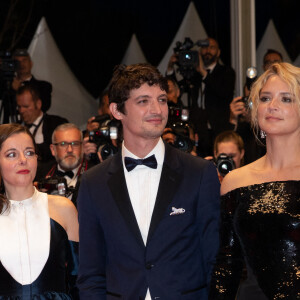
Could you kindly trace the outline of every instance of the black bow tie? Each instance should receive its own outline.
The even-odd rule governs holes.
[[[65,172],[58,170],[56,171],[56,175],[62,177],[67,176],[71,179],[72,179],[74,175],[73,171],[67,171]]]
[[[25,124],[25,125],[29,130],[32,126],[36,127],[38,125],[31,123],[29,124]]]
[[[129,157],[125,157],[125,166],[128,172],[129,172],[134,169],[137,165],[144,165],[154,169],[158,168],[157,167],[157,161],[154,154],[153,155],[147,158],[143,159],[136,159]]]

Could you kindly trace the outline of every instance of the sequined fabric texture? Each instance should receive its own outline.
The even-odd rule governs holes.
[[[238,188],[221,197],[221,245],[214,269],[209,299],[234,299],[237,293],[237,300],[253,299],[257,300],[264,299],[300,299],[300,181],[277,181]],[[246,264],[248,277],[240,286],[242,270]]]

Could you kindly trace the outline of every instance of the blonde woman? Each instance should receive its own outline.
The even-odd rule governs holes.
[[[253,102],[252,117],[252,123],[254,127],[266,140],[266,155],[254,162],[231,172],[224,179],[221,186],[221,213],[222,217],[221,232],[221,244],[214,271],[210,294],[210,299],[216,300],[221,299],[254,300],[281,299],[300,299],[300,69],[287,63],[278,63],[271,66],[255,83],[252,88],[249,100]],[[238,289],[241,277],[242,267],[245,262],[247,269],[247,279],[243,281]]]

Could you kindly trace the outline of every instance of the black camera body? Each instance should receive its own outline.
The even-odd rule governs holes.
[[[38,182],[38,189],[42,192],[53,195],[58,195],[67,197],[69,195],[73,193],[72,189],[68,188],[66,179],[63,177],[58,176],[54,176],[52,177],[48,177],[43,179]]]
[[[10,81],[12,81],[15,76],[15,73],[19,70],[20,64],[19,66],[19,61],[13,59],[11,53],[8,51],[0,51],[0,76],[1,80]]]
[[[98,130],[90,131],[89,134],[89,142],[95,143],[97,145],[98,153],[99,151],[103,160],[104,160],[113,155],[117,153],[118,149],[118,148],[113,145],[111,140],[114,139],[115,141],[118,137],[118,129],[119,125],[118,121],[114,120],[110,120],[110,119],[103,122],[102,123],[97,120],[98,115],[93,121],[95,122],[99,122],[100,126]],[[95,163],[99,163],[100,162],[96,153],[91,154],[91,158]]]
[[[189,134],[189,124],[186,122],[182,121],[178,121],[168,125],[169,130],[164,131],[163,135],[168,134],[172,134],[174,137],[174,142],[170,142],[170,146],[171,145],[180,150],[188,153],[192,151],[193,150],[194,142],[190,139]]]
[[[222,153],[217,157],[217,158],[215,162],[217,169],[220,175],[223,177],[229,173],[231,171],[236,168],[235,164],[231,156],[226,155],[228,154]]]
[[[196,69],[199,64],[199,56],[198,51],[194,50],[190,50],[195,46],[202,47],[206,47],[210,44],[208,40],[200,40],[195,43],[188,37],[186,37],[183,43],[179,42],[180,41],[176,42],[176,48],[175,46],[174,51],[178,56],[178,69],[181,75],[186,79],[191,79],[194,74],[196,71]]]

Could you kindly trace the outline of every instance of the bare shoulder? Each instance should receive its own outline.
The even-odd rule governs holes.
[[[66,231],[70,240],[78,241],[78,217],[77,210],[73,203],[67,198],[59,196],[48,195],[48,201],[49,211],[50,217],[60,224]]]
[[[223,195],[231,191],[240,187],[250,185],[255,180],[253,171],[256,167],[258,163],[256,161],[240,168],[236,169],[232,171],[224,177],[224,178],[221,185],[221,195]]]

